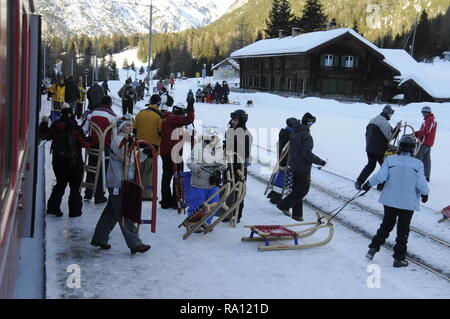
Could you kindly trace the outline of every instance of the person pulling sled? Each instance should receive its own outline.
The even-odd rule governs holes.
[[[428,185],[425,179],[423,162],[412,157],[414,151],[416,142],[415,138],[410,135],[403,135],[399,144],[399,154],[388,156],[379,171],[366,182],[361,188],[367,192],[371,187],[382,183],[386,183],[384,187],[379,200],[384,206],[384,217],[379,229],[373,238],[366,256],[370,261],[379,250],[394,227],[398,218],[396,243],[394,247],[394,267],[405,267],[409,265],[406,260],[407,244],[410,228],[410,223],[415,209],[420,211],[419,198],[419,194],[423,203],[427,202],[429,193]]]

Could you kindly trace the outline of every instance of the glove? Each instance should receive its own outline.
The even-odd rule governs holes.
[[[369,182],[367,182],[362,186],[362,190],[367,191],[369,191],[371,188],[371,184],[370,186]]]
[[[421,199],[422,203],[426,203],[428,200],[428,195],[421,195]]]
[[[209,181],[210,185],[216,186],[220,186],[220,185],[222,181],[222,172],[220,170],[216,170],[209,178]]]
[[[320,165],[323,166],[324,166],[328,163],[327,162],[323,160]]]
[[[400,127],[402,123],[400,120],[396,125],[396,127]]]

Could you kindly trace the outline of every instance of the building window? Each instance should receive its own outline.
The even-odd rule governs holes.
[[[330,67],[334,65],[333,64],[334,56],[332,55],[325,55],[324,58],[324,64],[322,65]]]
[[[342,57],[344,58],[344,67],[351,68],[354,66],[354,56],[346,56]]]
[[[269,69],[270,67],[270,60],[268,59],[264,59],[264,69]]]
[[[280,90],[280,87],[281,81],[280,77],[275,77],[274,80],[274,84],[273,88],[276,90]]]

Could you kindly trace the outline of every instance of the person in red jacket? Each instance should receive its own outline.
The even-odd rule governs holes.
[[[114,122],[116,121],[117,116],[111,108],[112,106],[112,101],[111,97],[106,95],[102,99],[96,108],[86,116],[86,120],[83,128],[85,132],[88,132],[92,142],[92,148],[97,149],[100,147],[99,138],[96,132],[91,127],[90,122],[94,123],[103,131]],[[107,199],[104,195],[102,164],[98,169],[100,171],[95,192],[95,204],[107,203]],[[109,160],[111,140],[111,129],[105,137],[104,153],[105,159],[105,166],[104,171],[107,171]],[[97,155],[89,154],[88,166],[96,166],[98,159]],[[87,172],[86,183],[94,183],[95,179],[95,173],[91,172]],[[89,188],[86,188],[84,198],[86,200],[90,200],[93,195],[93,190]]]
[[[419,131],[415,131],[415,136],[421,140],[422,144],[416,156],[417,159],[421,160],[424,164],[424,171],[426,179],[429,183],[430,179],[431,167],[431,148],[434,144],[435,136],[436,135],[437,123],[429,105],[422,108],[422,112],[424,119],[424,121]]]
[[[172,112],[166,112],[164,115],[164,120],[161,127],[161,136],[160,153],[163,164],[163,170],[161,186],[161,191],[162,199],[160,202],[161,208],[165,209],[170,208],[177,209],[177,204],[173,184],[172,191],[170,185],[173,174],[173,165],[175,162],[182,172],[183,165],[184,164],[175,158],[172,158],[172,151],[177,144],[181,146],[179,150],[174,152],[174,156],[180,156],[182,160],[183,135],[181,131],[177,139],[172,137],[174,130],[193,123],[195,118],[194,105],[194,100],[189,100],[187,107],[181,103],[174,105]]]

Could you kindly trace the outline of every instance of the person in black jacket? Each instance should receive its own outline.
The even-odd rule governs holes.
[[[281,129],[279,133],[278,148],[278,158],[282,160],[279,163],[279,168],[282,168],[286,166],[288,158],[288,155],[281,159],[283,149],[289,140],[290,136],[293,131],[293,126],[299,122],[299,120],[293,117],[286,120],[286,127]],[[270,202],[274,204],[278,204],[281,200],[281,194],[277,192],[272,190],[267,196],[270,200]]]
[[[292,192],[279,203],[276,207],[284,212],[288,212],[292,207],[292,218],[298,221],[303,221],[303,199],[309,191],[310,183],[310,177],[312,164],[325,166],[326,162],[317,156],[313,154],[313,139],[310,133],[310,126],[316,122],[316,118],[311,113],[305,113],[302,119],[301,123],[294,124],[292,133],[289,139],[290,150],[289,155],[289,162],[290,170],[293,174],[293,185]]]
[[[73,110],[69,105],[65,103],[61,112],[61,118],[48,127],[48,118],[44,117],[39,127],[40,138],[52,141],[51,150],[52,148],[52,164],[57,183],[53,188],[52,192],[47,204],[47,214],[59,217],[63,215],[60,208],[61,203],[67,184],[69,184],[70,192],[68,204],[69,206],[69,217],[77,217],[82,215],[82,198],[80,194],[80,186],[82,181],[83,167],[83,162],[81,148],[90,146],[89,142],[85,137],[84,133],[75,120],[75,116]]]
[[[98,83],[97,79],[95,79],[92,86],[88,89],[87,93],[87,97],[89,102],[88,107],[88,109],[92,110],[99,105],[105,95],[105,91],[104,90]]]
[[[108,85],[108,81],[106,80],[104,80],[102,84],[102,88],[104,89],[104,95],[107,96],[108,96],[108,92],[110,92],[109,86]]]
[[[386,152],[389,140],[394,137],[393,134],[393,129],[388,121],[389,121],[394,113],[394,111],[390,105],[386,105],[380,114],[373,118],[366,127],[366,150],[368,159],[368,163],[362,170],[355,183],[355,188],[359,190],[370,175],[375,169],[377,161],[381,167],[383,162],[385,153]],[[382,190],[382,183],[376,187]],[[401,126],[401,122],[397,122],[397,127]]]
[[[73,76],[69,76],[65,81],[65,102],[68,103],[73,110],[76,111],[77,103],[79,99],[80,95],[79,87],[78,86],[74,81],[74,80]]]
[[[229,123],[229,127],[225,134],[224,146],[226,155],[232,154],[232,156],[227,158],[228,163],[233,171],[235,180],[236,182],[239,178],[237,174],[237,170],[243,170],[244,179],[247,179],[247,167],[251,165],[251,150],[253,139],[253,137],[247,128],[246,123],[248,119],[248,114],[243,110],[236,110],[230,114],[231,119]],[[244,205],[244,201],[242,201],[239,207],[237,222],[239,223],[242,216]],[[230,206],[235,201],[236,194],[231,194],[227,201]],[[222,220],[225,222],[229,221],[229,217]]]

